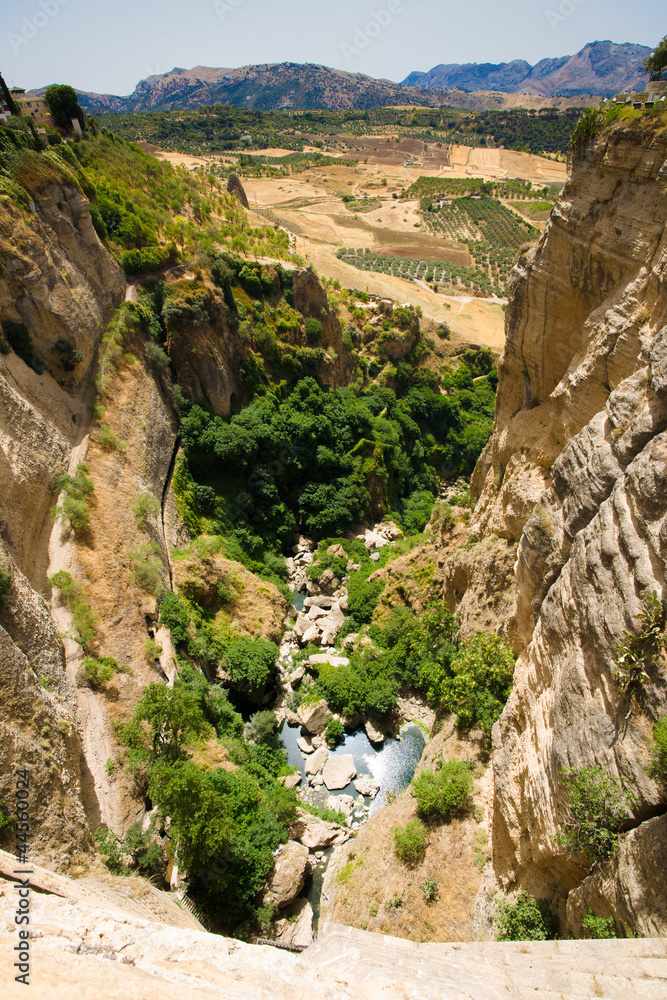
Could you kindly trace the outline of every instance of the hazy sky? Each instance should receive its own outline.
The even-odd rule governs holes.
[[[0,68],[9,84],[32,88],[65,81],[82,90],[128,95],[140,79],[178,67],[202,66],[229,67],[268,62],[311,62],[400,81],[412,70],[426,70],[441,62],[500,62],[522,57],[532,63],[542,58],[575,53],[587,42],[598,39],[654,45],[667,30],[664,0],[479,0],[268,0],[0,0],[2,16]]]

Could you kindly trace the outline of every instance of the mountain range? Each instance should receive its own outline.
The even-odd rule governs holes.
[[[633,43],[595,42],[586,45],[577,55],[543,60],[533,66],[522,60],[498,64],[453,64],[436,66],[427,73],[413,72],[401,83],[312,64],[281,63],[244,66],[239,68],[177,67],[164,74],[153,75],[139,82],[131,96],[117,96],[78,91],[81,105],[89,114],[180,110],[219,103],[260,110],[291,109],[362,109],[402,105],[463,107],[478,110],[516,105],[518,99],[503,99],[503,95],[535,95],[531,101],[522,102],[532,106],[558,99],[582,98],[588,95],[610,96],[619,91],[644,87],[646,76],[640,65],[651,49]],[[30,92],[42,96],[46,88]]]
[[[576,55],[542,60],[533,66],[522,59],[504,63],[441,64],[424,73],[414,71],[402,82],[403,86],[436,89],[458,88],[471,91],[495,90],[511,93],[537,94],[547,97],[572,97],[592,93],[608,98],[621,91],[643,89],[647,78],[641,64],[651,51],[648,47],[631,43],[616,44],[610,41],[598,41],[585,45]]]

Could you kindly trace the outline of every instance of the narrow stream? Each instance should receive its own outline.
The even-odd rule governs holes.
[[[323,786],[313,790],[308,784],[305,769],[305,761],[295,741],[301,734],[300,727],[284,724],[281,733],[281,740],[287,752],[289,764],[298,768],[302,776],[302,789],[309,789],[308,799],[325,807],[328,801],[342,795],[351,796],[356,802],[348,825],[357,830],[364,821],[385,803],[389,793],[398,794],[409,785],[422,754],[426,740],[423,732],[415,723],[407,723],[401,730],[400,739],[387,738],[382,745],[376,746],[371,742],[363,729],[347,734],[338,746],[330,751],[330,755],[352,754],[358,775],[371,775],[380,786],[378,794],[371,800],[359,794],[352,783],[343,789],[330,792]],[[307,897],[313,909],[313,929],[316,933],[320,910],[320,899],[324,874],[332,848],[322,850],[323,863],[317,866],[307,892]],[[365,803],[369,812],[362,811]]]

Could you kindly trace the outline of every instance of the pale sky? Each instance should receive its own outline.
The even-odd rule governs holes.
[[[80,90],[129,95],[142,78],[178,67],[231,67],[269,62],[311,62],[400,81],[412,70],[425,71],[442,62],[501,62],[519,58],[535,63],[542,58],[573,54],[590,41],[606,39],[654,46],[667,30],[664,0],[478,0],[334,0],[54,0],[0,0],[0,69],[8,83],[30,89],[54,83],[69,83]]]

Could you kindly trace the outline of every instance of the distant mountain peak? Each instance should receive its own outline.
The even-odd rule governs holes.
[[[641,66],[651,48],[633,43],[615,43],[609,40],[587,43],[576,55],[542,59],[533,66],[522,60],[496,64],[441,64],[426,72],[413,72],[401,82],[406,86],[434,89],[496,90],[508,93],[530,93],[546,97],[575,96],[586,93],[609,97],[618,92],[643,88],[647,75]]]

